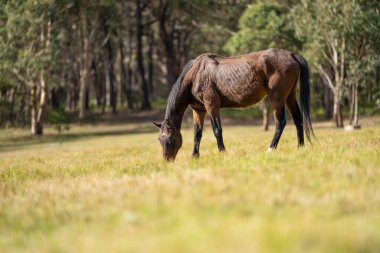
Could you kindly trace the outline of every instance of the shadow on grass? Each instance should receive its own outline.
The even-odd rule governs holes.
[[[4,152],[16,150],[25,149],[33,145],[62,143],[66,142],[77,141],[99,137],[113,136],[132,135],[148,133],[156,132],[156,128],[146,125],[148,126],[137,126],[133,128],[125,129],[117,129],[111,130],[111,129],[95,131],[75,133],[53,134],[48,134],[41,136],[22,135],[14,137],[7,137],[0,140],[0,152]]]

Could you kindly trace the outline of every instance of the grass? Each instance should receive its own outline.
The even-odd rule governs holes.
[[[373,126],[354,132],[347,132],[331,128],[319,128],[315,131],[318,138],[312,146],[308,145],[303,149],[296,149],[295,128],[290,124],[286,127],[278,149],[273,153],[265,153],[273,133],[273,126],[269,132],[263,132],[260,127],[237,126],[226,126],[224,132],[227,153],[219,155],[210,126],[206,127],[201,147],[201,157],[197,160],[191,159],[192,129],[183,130],[184,144],[174,164],[163,162],[156,132],[150,132],[150,126],[144,125],[72,127],[70,134],[57,137],[48,131],[47,136],[39,139],[29,138],[24,130],[1,130],[0,138],[0,252],[211,252],[359,252],[380,252],[380,126]]]

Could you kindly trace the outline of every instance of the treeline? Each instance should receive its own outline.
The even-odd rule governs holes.
[[[148,110],[152,108],[152,102],[165,98],[186,61],[204,52],[211,52],[230,55],[274,47],[285,48],[302,54],[308,59],[312,69],[313,93],[313,109],[321,109],[327,118],[334,116],[337,126],[343,126],[342,109],[348,108],[352,125],[358,110],[359,100],[362,108],[370,108],[373,112],[380,103],[379,65],[380,4],[376,1],[336,0],[296,1],[192,0],[118,0],[43,0],[1,0],[0,12],[0,126],[31,125],[32,134],[42,134],[45,120],[51,112],[60,111],[74,115],[79,119],[85,119],[88,112],[117,113],[119,109]]]
[[[46,0],[42,1],[28,0],[3,0],[0,10],[0,53],[1,57],[0,78],[1,125],[12,126],[31,123],[32,134],[42,134],[47,111],[62,107],[68,112],[77,112],[78,119],[84,119],[90,110],[116,113],[118,109],[125,107],[132,109],[147,110],[152,109],[152,100],[166,96],[184,64],[190,57],[204,50],[214,50],[225,39],[245,5],[244,1],[162,0],[158,1],[138,0],[123,1],[101,0]]]

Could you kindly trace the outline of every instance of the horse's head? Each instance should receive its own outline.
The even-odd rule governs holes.
[[[162,147],[163,155],[164,159],[168,161],[174,161],[178,151],[182,145],[182,136],[179,130],[173,126],[173,124],[168,120],[164,120],[161,124],[152,122],[160,129],[159,134],[159,138],[158,138]]]

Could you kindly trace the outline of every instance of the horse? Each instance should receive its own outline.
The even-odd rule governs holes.
[[[159,141],[161,145],[164,159],[173,161],[182,145],[181,124],[185,110],[190,106],[193,112],[194,138],[193,157],[199,157],[199,151],[205,117],[207,112],[211,121],[212,129],[217,141],[218,150],[222,152],[226,150],[223,140],[220,113],[220,108],[244,108],[257,103],[268,95],[272,108],[276,127],[274,135],[268,150],[270,152],[276,149],[286,124],[285,104],[291,114],[297,131],[298,147],[304,146],[304,131],[309,142],[311,143],[310,137],[313,132],[310,113],[310,83],[308,63],[303,57],[292,52],[273,48],[232,57],[226,57],[215,54],[205,53],[188,62],[184,67],[179,77],[173,86],[167,100],[167,106],[164,120],[160,123],[153,122],[159,129]],[[296,96],[298,79],[300,82],[300,108],[297,102]]]

